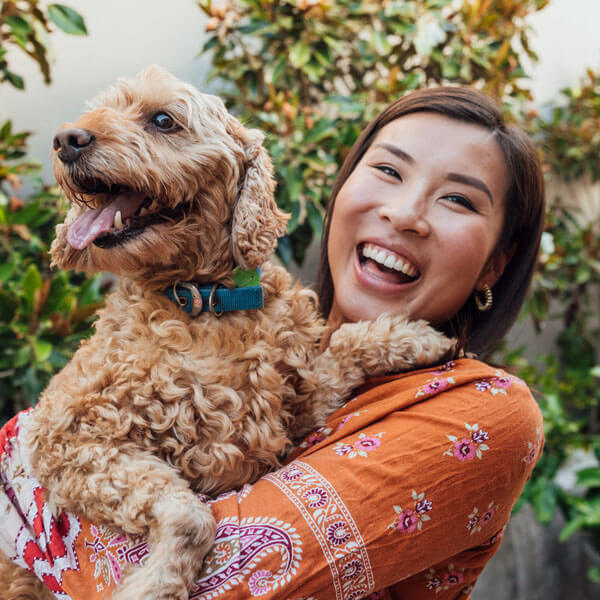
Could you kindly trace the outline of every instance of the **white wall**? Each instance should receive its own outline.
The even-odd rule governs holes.
[[[131,76],[148,63],[157,63],[169,69],[176,75],[202,88],[209,69],[207,57],[197,58],[205,38],[203,13],[193,0],[64,0],[84,16],[90,34],[86,37],[69,36],[59,31],[51,35],[56,58],[52,71],[54,81],[49,87],[44,84],[35,64],[15,51],[9,54],[14,69],[25,77],[26,92],[15,91],[7,84],[0,85],[0,121],[10,116],[18,130],[30,130],[36,133],[31,137],[30,156],[44,161],[44,179],[51,179],[49,153],[53,135],[62,122],[75,120],[87,100],[120,76]],[[533,69],[532,89],[540,102],[548,101],[563,87],[574,84],[588,66],[600,67],[600,0],[551,0],[550,5],[530,21],[534,30],[533,45],[541,59]]]
[[[538,103],[545,103],[556,97],[557,91],[565,87],[575,85],[584,73],[586,68],[591,67],[597,71],[600,67],[600,0],[550,0],[550,4],[544,9],[530,18],[529,22],[535,32],[532,36],[532,45],[540,60],[531,71],[532,77],[531,88]]]

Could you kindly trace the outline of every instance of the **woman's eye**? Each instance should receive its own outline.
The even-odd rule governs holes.
[[[459,195],[451,194],[453,195],[448,195],[443,197],[451,202],[462,206],[473,212],[477,212],[476,208],[470,200],[463,196]]]
[[[175,123],[172,117],[168,114],[164,112],[158,112],[152,117],[151,122],[159,129],[163,131],[169,131],[175,129]]]
[[[387,175],[394,177],[400,180],[402,179],[401,177],[396,170],[391,167],[387,165],[377,165],[375,168]]]

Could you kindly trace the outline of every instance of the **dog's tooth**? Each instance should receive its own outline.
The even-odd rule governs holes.
[[[148,213],[148,209],[145,207],[143,207],[140,211],[140,216],[144,216]]]
[[[115,214],[114,219],[114,227],[119,230],[123,228],[123,225],[121,211],[117,211]]]

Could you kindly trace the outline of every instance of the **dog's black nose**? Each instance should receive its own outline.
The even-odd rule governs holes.
[[[53,141],[53,148],[58,151],[58,156],[61,161],[65,163],[69,163],[73,162],[79,158],[81,151],[88,147],[94,140],[94,136],[89,132],[83,129],[75,128],[69,128],[56,134]]]

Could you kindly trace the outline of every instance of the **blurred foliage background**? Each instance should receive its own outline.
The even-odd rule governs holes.
[[[40,163],[26,158],[28,132],[13,132],[12,121],[0,113],[0,348],[0,424],[17,411],[34,404],[51,376],[66,363],[82,339],[91,333],[92,314],[101,306],[103,295],[98,278],[88,279],[80,274],[50,271],[48,250],[56,224],[62,221],[65,209],[56,188],[45,185],[38,176]],[[85,25],[81,16],[67,6],[30,1],[26,2],[1,2],[0,7],[0,70],[3,84],[25,89],[25,81],[7,62],[7,48],[11,46],[23,52],[38,64],[46,83],[52,82],[48,57],[51,50],[48,34],[56,28],[71,34],[86,34]],[[23,178],[28,178],[33,193],[24,198],[21,193]]]
[[[496,96],[503,104],[508,118],[523,125],[537,141],[548,177],[548,214],[537,275],[522,315],[539,332],[556,331],[546,353],[533,357],[524,346],[499,348],[497,359],[509,365],[533,387],[545,417],[546,450],[520,501],[531,503],[540,522],[548,524],[558,510],[567,519],[561,540],[583,528],[596,547],[600,551],[600,391],[598,356],[600,289],[600,205],[583,207],[575,201],[574,189],[600,190],[600,65],[591,65],[578,86],[566,90],[540,114],[533,112],[527,82],[528,68],[538,59],[530,45],[529,17],[552,0],[209,0],[197,0],[197,6],[207,15],[207,40],[202,51],[211,57],[213,82],[232,110],[248,123],[265,131],[276,170],[278,204],[293,215],[277,252],[285,264],[302,263],[312,239],[319,238],[325,206],[335,174],[362,127],[387,103],[410,90],[439,83],[470,85]],[[101,303],[104,291],[98,278],[50,271],[46,252],[56,223],[65,210],[55,189],[40,182],[35,161],[26,158],[28,132],[14,132],[8,115],[0,115],[0,345],[0,424],[21,408],[34,403],[41,389],[90,331],[91,315]],[[56,28],[75,35],[87,32],[83,18],[67,6],[32,1],[0,3],[0,71],[4,84],[23,89],[26,82],[7,65],[6,48],[14,46],[34,60],[50,84],[49,36]],[[596,459],[591,466],[578,470],[576,490],[558,484],[557,474],[577,449]],[[23,198],[21,179],[32,179],[35,192]],[[600,566],[594,566],[588,576],[600,582]]]

